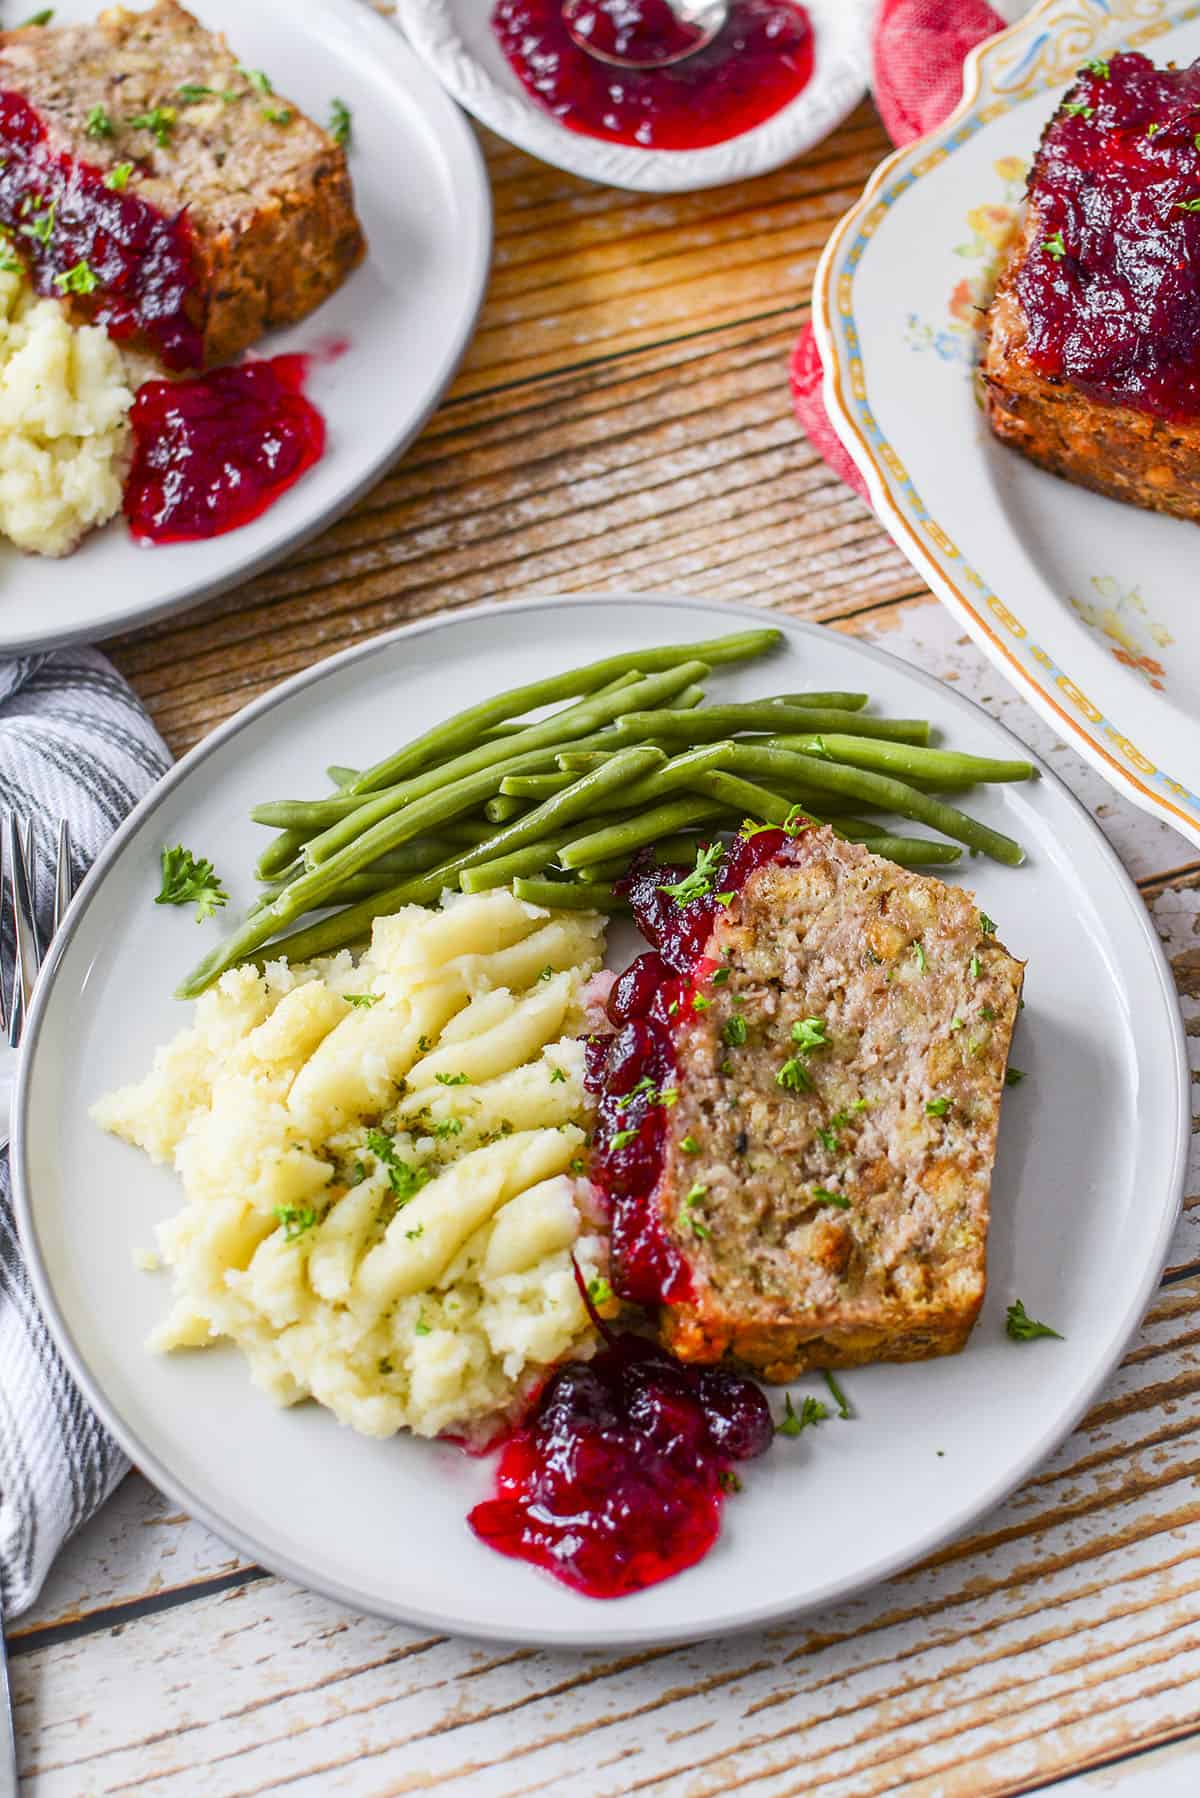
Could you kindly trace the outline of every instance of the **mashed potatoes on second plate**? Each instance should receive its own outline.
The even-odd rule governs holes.
[[[232,1338],[248,1356],[254,1381],[282,1404],[313,1396],[356,1430],[384,1437],[406,1426],[425,1436],[449,1430],[480,1438],[520,1408],[553,1363],[595,1346],[571,1260],[591,1283],[607,1272],[607,1243],[583,1169],[586,1109],[581,1042],[585,984],[600,966],[604,923],[593,914],[543,911],[499,892],[447,899],[440,912],[411,907],[376,921],[371,948],[356,965],[348,954],[306,965],[234,969],[196,1003],[194,1023],[159,1052],[149,1076],[96,1105],[95,1120],[179,1171],[187,1203],[158,1233],[162,1257],[173,1269],[176,1302],[150,1346],[167,1351]]]
[[[119,509],[131,451],[131,435],[127,417],[133,396],[121,355],[102,327],[72,325],[57,300],[36,298],[22,273],[0,269],[0,531],[21,549],[49,556],[67,555],[89,530],[107,522]]]

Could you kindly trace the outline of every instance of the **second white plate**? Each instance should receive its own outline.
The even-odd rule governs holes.
[[[578,1646],[700,1638],[825,1603],[924,1555],[995,1503],[1062,1439],[1114,1366],[1150,1297],[1178,1210],[1190,1124],[1189,1087],[1174,989],[1144,904],[1094,824],[1055,777],[972,796],[972,810],[1024,841],[1030,861],[1016,872],[975,859],[961,873],[1030,971],[1013,1055],[1027,1077],[1005,1097],[995,1182],[988,1302],[963,1355],[913,1366],[875,1365],[843,1376],[857,1415],[785,1441],[747,1469],[713,1554],[679,1578],[617,1603],[591,1602],[528,1567],[492,1554],[469,1533],[465,1513],[487,1488],[490,1467],[445,1443],[359,1439],[312,1405],[279,1412],[254,1388],[233,1349],[154,1359],[142,1345],[168,1303],[166,1279],[136,1271],[132,1254],[180,1204],[176,1177],[90,1124],[87,1107],[109,1088],[138,1076],[189,1014],[170,992],[218,929],[153,904],[161,846],[178,842],[216,858],[237,909],[253,895],[250,867],[263,835],[247,817],[258,800],[322,790],[329,760],[371,761],[455,707],[621,648],[701,639],[766,619],[742,608],[633,595],[480,609],[401,631],[333,658],[256,703],[185,758],[123,828],[86,882],[39,991],[23,1053],[12,1161],[19,1219],[39,1300],[87,1396],[145,1474],[249,1557],[355,1607],[470,1636]],[[771,660],[714,675],[711,691],[738,697],[810,687],[868,690],[891,714],[934,718],[953,747],[1011,755],[1012,736],[951,690],[880,651],[833,632],[779,618],[786,644]],[[1066,1340],[1016,1345],[1004,1335],[1005,1307],[1018,1297]],[[794,1396],[825,1391],[816,1378],[794,1382]]]

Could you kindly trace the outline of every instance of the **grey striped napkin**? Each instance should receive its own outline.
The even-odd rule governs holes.
[[[136,802],[153,786],[171,763],[168,751],[127,683],[97,651],[80,648],[0,663],[0,806],[34,822],[36,901],[44,934],[51,916],[57,820],[69,820],[77,881]],[[63,1541],[103,1503],[127,1469],[124,1457],[83,1403],[38,1313],[24,1267],[10,1205],[7,1152],[0,1156],[0,1600],[7,1621],[32,1604]],[[7,993],[14,959],[10,919],[6,918],[0,945]]]

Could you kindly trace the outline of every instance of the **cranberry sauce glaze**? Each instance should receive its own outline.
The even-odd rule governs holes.
[[[721,143],[774,115],[806,88],[813,69],[813,35],[805,10],[789,0],[732,0],[727,22],[711,44],[673,64],[645,69],[620,69],[581,48],[568,31],[561,0],[499,0],[492,14],[493,28],[502,50],[525,89],[564,125],[580,133],[649,149],[688,150]],[[665,0],[576,0],[571,15],[574,32],[607,53],[654,61],[685,51],[696,29],[678,24]]]
[[[642,1337],[626,1334],[612,1340],[590,1363],[569,1363],[552,1376],[530,1418],[509,1438],[501,1452],[495,1497],[476,1506],[468,1520],[477,1537],[502,1553],[537,1564],[589,1597],[606,1598],[628,1595],[682,1571],[704,1557],[719,1533],[722,1499],[732,1486],[731,1464],[763,1453],[772,1441],[773,1425],[766,1399],[754,1383],[722,1369],[689,1369]]]
[[[325,438],[324,418],[301,391],[309,359],[298,354],[247,362],[177,382],[149,381],[138,390],[130,415],[134,438],[134,455],[125,491],[124,509],[133,535],[142,542],[159,544],[207,538],[235,529],[259,516],[322,455]]]
[[[598,1104],[591,1174],[606,1196],[610,1211],[614,1289],[625,1299],[645,1305],[679,1301],[690,1295],[690,1276],[677,1248],[663,1228],[655,1194],[661,1168],[668,1113],[674,1097],[677,1025],[717,967],[702,954],[719,909],[755,869],[781,857],[790,845],[785,831],[769,829],[735,837],[713,879],[712,889],[681,905],[664,887],[683,881],[688,870],[661,868],[648,858],[637,863],[624,886],[639,929],[652,946],[615,981],[607,1006],[614,1033],[593,1038],[587,1045],[587,1083]]]
[[[1038,227],[1015,284],[1028,324],[1027,355],[1043,376],[1070,382],[1093,398],[1134,407],[1172,421],[1196,417],[1200,406],[1200,62],[1184,69],[1157,68],[1141,54],[1124,54],[1087,64],[1045,134],[1029,185]]]
[[[36,292],[53,298],[69,293],[116,340],[144,339],[171,369],[195,368],[201,361],[202,332],[187,310],[194,291],[191,240],[185,213],[170,219],[132,193],[107,185],[105,171],[52,148],[39,115],[19,93],[0,91],[0,220],[9,250],[17,249],[28,266]]]

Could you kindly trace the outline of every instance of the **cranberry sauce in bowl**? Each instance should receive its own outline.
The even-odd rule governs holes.
[[[258,517],[322,455],[325,438],[324,418],[301,391],[308,358],[293,355],[250,361],[177,382],[149,381],[138,390],[130,415],[134,436],[134,456],[125,491],[125,510],[133,536],[142,542],[159,544],[208,538],[234,529]]]
[[[1024,351],[1042,375],[1066,381],[1098,400],[1131,406],[1170,420],[1195,418],[1200,407],[1200,62],[1183,69],[1157,68],[1141,54],[1122,54],[1087,64],[1043,138],[1029,186],[1037,229],[1014,282],[1029,330]]]
[[[725,26],[707,47],[663,67],[660,59],[680,54],[695,37],[695,29],[679,24],[664,0],[577,0],[572,12],[573,31],[606,53],[659,62],[659,67],[632,69],[617,67],[581,48],[568,31],[560,0],[498,0],[492,15],[493,28],[503,52],[526,91],[565,126],[581,133],[647,149],[690,150],[722,143],[775,115],[809,84],[814,62],[812,29],[804,9],[788,0],[732,0]]]
[[[106,171],[52,148],[39,115],[21,95],[5,90],[0,95],[0,222],[9,254],[18,252],[28,267],[37,293],[67,299],[118,341],[143,340],[171,370],[198,366],[202,359],[202,332],[188,307],[195,307],[191,237],[185,213],[169,218],[125,188],[129,164]]]

